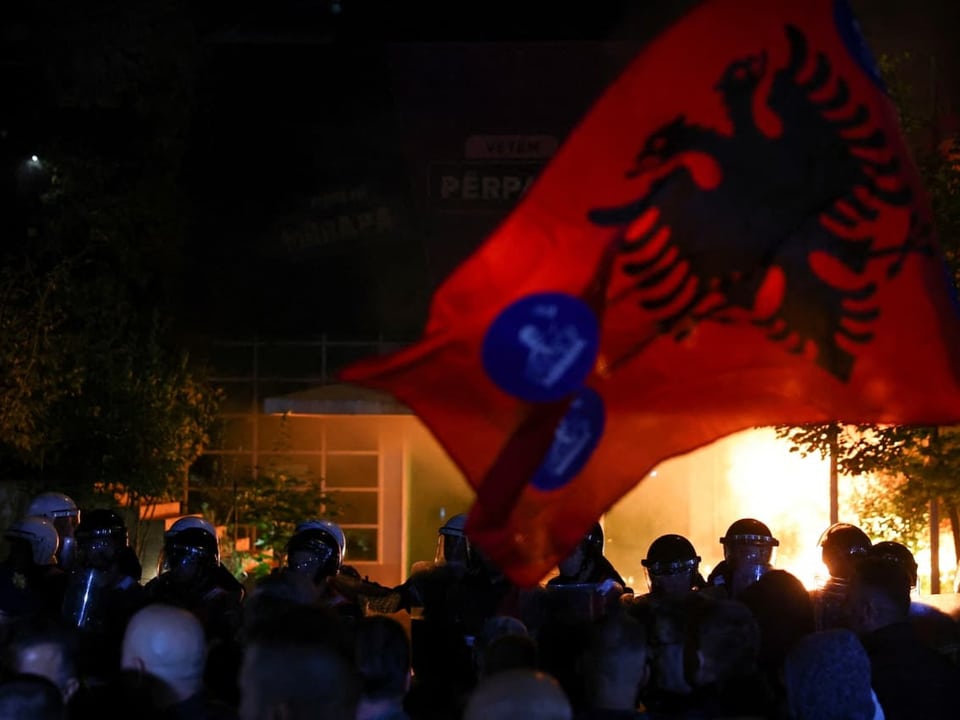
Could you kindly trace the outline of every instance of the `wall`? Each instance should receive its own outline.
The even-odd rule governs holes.
[[[409,429],[409,450],[407,476],[407,557],[406,568],[408,572],[414,562],[434,559],[438,530],[451,516],[468,510],[473,500],[473,492],[456,467],[420,422],[411,417]]]

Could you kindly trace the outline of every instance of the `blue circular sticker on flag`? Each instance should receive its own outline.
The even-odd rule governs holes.
[[[544,460],[530,481],[538,490],[549,491],[559,489],[567,484],[579,473],[595,450],[603,434],[605,423],[605,412],[603,402],[599,394],[590,388],[584,387],[577,395],[556,428],[553,442]]]
[[[560,400],[581,387],[593,367],[599,349],[599,325],[594,312],[580,299],[564,293],[540,293],[525,297],[511,304],[499,314],[487,330],[482,347],[482,362],[487,375],[504,391],[522,400],[533,402],[548,402]]]
[[[834,0],[834,20],[841,38],[855,60],[877,86],[886,94],[887,89],[876,61],[863,35],[858,22],[852,12],[848,0]]]

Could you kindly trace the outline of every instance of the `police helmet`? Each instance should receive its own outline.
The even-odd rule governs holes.
[[[50,518],[73,517],[79,517],[80,511],[75,502],[66,494],[51,491],[42,493],[34,497],[27,507],[26,516],[40,516]]]
[[[182,517],[175,521],[165,533],[165,538],[187,529],[196,528],[202,529],[215,538],[217,535],[215,526],[201,515],[188,515]]]
[[[56,564],[56,554],[59,544],[59,536],[55,527],[49,519],[39,516],[28,516],[12,524],[5,534],[7,539],[24,541],[30,545],[33,562],[37,565],[47,566]]]
[[[653,575],[672,575],[696,570],[701,560],[691,542],[683,536],[675,534],[668,534],[658,537],[650,546],[647,553],[647,557],[641,560],[641,564]]]
[[[118,559],[120,551],[128,546],[129,541],[127,528],[122,518],[115,511],[107,509],[97,509],[84,513],[75,533],[80,565],[105,569]]]
[[[294,533],[287,544],[287,565],[290,570],[301,573],[308,574],[316,581],[323,577],[334,576],[339,572],[341,565],[341,546],[337,539],[328,529],[310,526]]]
[[[871,557],[877,557],[891,561],[903,568],[907,573],[910,579],[911,587],[916,587],[917,583],[918,565],[911,551],[904,545],[900,543],[892,541],[882,541],[870,547],[866,554]]]
[[[852,570],[852,565],[855,560],[866,555],[871,547],[872,543],[866,533],[858,527],[848,523],[835,523],[826,529],[819,540],[822,561],[826,565],[831,576],[837,578],[849,577]]]
[[[440,534],[464,535],[467,519],[467,513],[461,513],[450,517],[439,530]]]
[[[476,560],[472,546],[465,532],[468,514],[462,513],[450,517],[439,529],[437,546],[434,560],[436,565],[455,564],[468,568],[473,567]]]
[[[219,547],[216,538],[203,527],[191,527],[166,537],[164,551],[167,565],[172,569],[188,566],[193,566],[204,569],[213,569],[220,565]]]
[[[818,543],[824,553],[850,555],[866,555],[873,544],[864,531],[857,526],[847,523],[835,523],[825,530]]]
[[[188,515],[179,518],[167,529],[164,535],[164,545],[158,557],[157,570],[158,575],[169,571],[172,567],[168,554],[168,550],[174,537],[179,533],[189,529],[198,529],[206,533],[215,540],[217,563],[219,565],[220,551],[219,539],[215,526],[201,515]]]
[[[604,535],[602,527],[599,522],[595,522],[589,531],[585,535],[582,541],[582,545],[590,551],[597,555],[602,555],[604,546]]]
[[[336,523],[332,521],[324,519],[313,519],[302,522],[295,527],[295,534],[299,533],[306,530],[315,529],[322,530],[330,534],[336,542],[339,549],[339,562],[342,564],[346,554],[346,540],[345,535],[341,527]]]
[[[77,528],[76,537],[79,543],[94,538],[110,537],[118,546],[126,546],[128,542],[128,533],[125,523],[120,515],[111,509],[95,509],[84,514],[80,524]]]
[[[761,521],[751,518],[742,518],[731,524],[724,536],[718,541],[725,546],[730,545],[756,545],[774,547],[779,546],[779,541],[773,537],[769,527]]]

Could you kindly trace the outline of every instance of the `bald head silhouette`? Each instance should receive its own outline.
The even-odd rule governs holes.
[[[122,652],[122,669],[149,674],[154,678],[161,681],[165,697],[156,698],[161,705],[175,704],[192,696],[202,689],[206,655],[206,646],[204,630],[198,619],[186,610],[162,604],[153,604],[141,609],[131,618],[124,636]]]
[[[555,679],[544,673],[528,669],[515,669],[501,672],[483,679],[471,694],[464,715],[464,720],[486,720],[491,717],[500,720],[571,720],[573,716],[572,708],[566,696]]]

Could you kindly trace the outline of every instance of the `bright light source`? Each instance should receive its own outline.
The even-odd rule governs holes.
[[[828,462],[815,455],[804,458],[789,451],[789,444],[775,437],[772,430],[766,429],[737,434],[726,441],[729,454],[728,488],[726,495],[735,510],[729,516],[758,518],[768,525],[781,543],[776,555],[775,566],[793,573],[809,590],[818,587],[826,576],[826,570],[822,563],[818,538],[829,522],[827,483],[829,474]]]
[[[31,157],[31,161],[34,163],[38,163],[39,161],[39,159],[37,155],[32,155]]]

